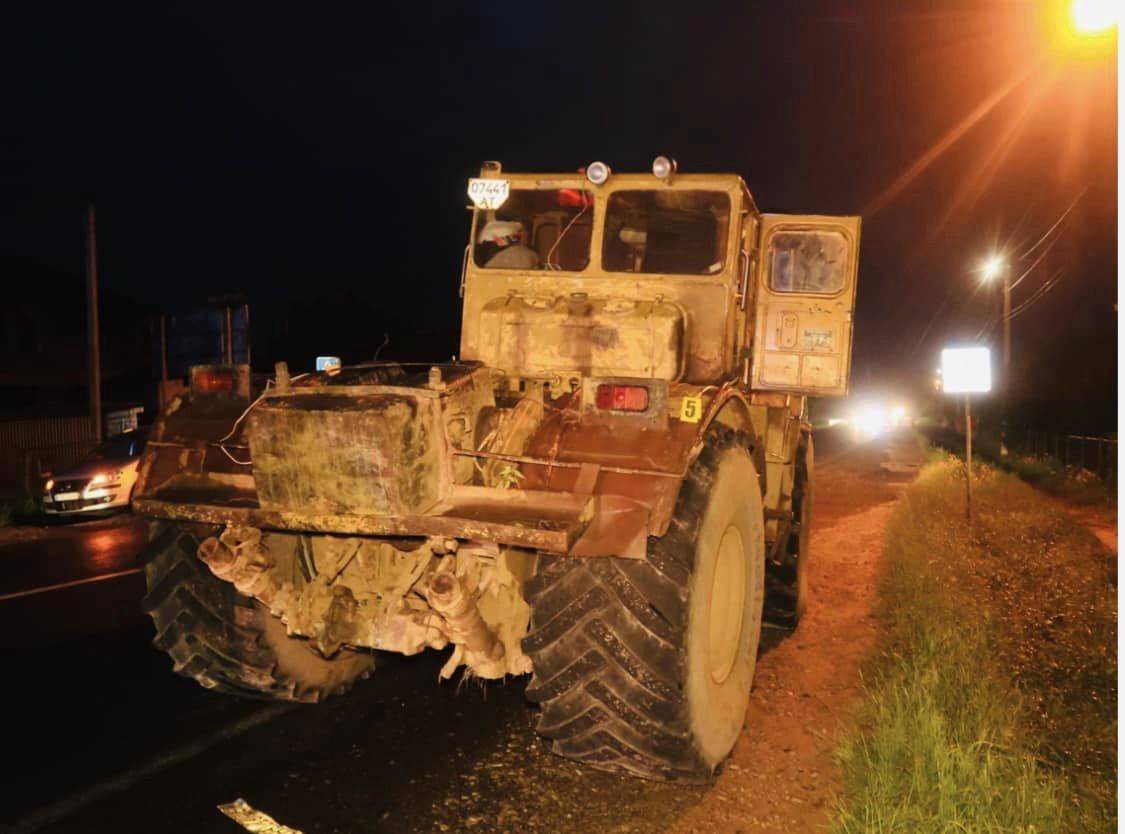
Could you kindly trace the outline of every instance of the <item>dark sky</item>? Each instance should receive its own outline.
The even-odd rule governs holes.
[[[763,211],[865,214],[855,360],[857,382],[932,366],[941,342],[976,336],[995,314],[995,292],[979,288],[973,269],[994,246],[1007,245],[1016,276],[1050,250],[1013,294],[1017,305],[1054,276],[1050,291],[1014,320],[1015,356],[1026,389],[1077,403],[1100,398],[1116,384],[1116,115],[1115,42],[1062,52],[1038,2],[749,2],[733,3],[512,3],[307,4],[290,12],[277,5],[29,3],[7,12],[0,43],[4,98],[0,130],[0,253],[81,272],[81,194],[97,194],[103,286],[148,304],[191,304],[213,290],[244,289],[263,310],[272,300],[354,295],[381,309],[403,344],[407,330],[430,332],[441,351],[455,344],[458,270],[468,222],[464,185],[483,159],[500,159],[510,170],[570,170],[600,158],[619,170],[647,170],[655,153],[672,153],[684,171],[724,170],[743,174]],[[901,179],[914,163],[963,122],[968,127],[916,177]],[[1075,208],[1039,248],[1020,259],[1077,198]]]

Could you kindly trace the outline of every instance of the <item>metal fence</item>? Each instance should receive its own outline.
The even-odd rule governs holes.
[[[1085,469],[1098,475],[1112,492],[1116,490],[1118,465],[1118,444],[1116,438],[1033,431],[1028,431],[1023,440],[1021,452],[1039,458],[1052,459],[1066,467],[1073,467]]]
[[[40,474],[76,463],[88,454],[95,444],[92,422],[86,417],[67,417],[30,420],[0,420],[0,487],[34,489]]]

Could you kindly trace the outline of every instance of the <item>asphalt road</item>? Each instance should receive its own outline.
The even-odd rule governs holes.
[[[216,806],[239,797],[302,832],[525,831],[659,831],[697,800],[706,787],[660,786],[588,771],[551,755],[534,733],[535,713],[523,697],[524,680],[498,684],[439,684],[436,677],[445,655],[384,658],[374,676],[347,695],[315,707],[268,704],[215,695],[171,673],[169,660],[150,646],[153,631],[138,609],[144,583],[138,567],[146,534],[143,523],[126,516],[56,528],[39,537],[6,530],[0,538],[0,628],[7,762],[19,764],[0,789],[0,827],[16,832],[238,832],[239,828],[216,811]],[[834,466],[878,467],[879,454],[861,454],[847,432],[835,430],[817,434],[817,479],[830,478]]]

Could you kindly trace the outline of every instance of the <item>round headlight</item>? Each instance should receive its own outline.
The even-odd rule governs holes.
[[[660,179],[668,179],[676,170],[677,166],[675,160],[665,156],[661,155],[654,160],[652,167],[653,175]]]
[[[607,181],[611,171],[608,165],[598,160],[587,165],[586,174],[589,181],[595,185],[602,185]]]

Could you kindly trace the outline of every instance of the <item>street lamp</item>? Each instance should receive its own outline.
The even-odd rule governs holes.
[[[1006,388],[1009,376],[1010,362],[1010,306],[1011,287],[1009,266],[1007,261],[1001,254],[992,254],[984,262],[981,268],[983,278],[987,283],[998,279],[1002,279],[1003,303],[1002,317],[1003,331],[1002,361],[1003,373],[1003,384]]]
[[[1070,11],[1072,23],[1076,31],[1083,34],[1095,34],[1111,28],[1117,25],[1119,12],[1118,0],[1073,0]]]
[[[1003,300],[1002,307],[1002,375],[1000,385],[1002,414],[1001,419],[1001,456],[1007,456],[1006,438],[1008,397],[1010,381],[1011,334],[1011,277],[1008,261],[1002,254],[994,253],[984,261],[981,269],[984,280],[990,282],[1000,279],[1002,283]]]

